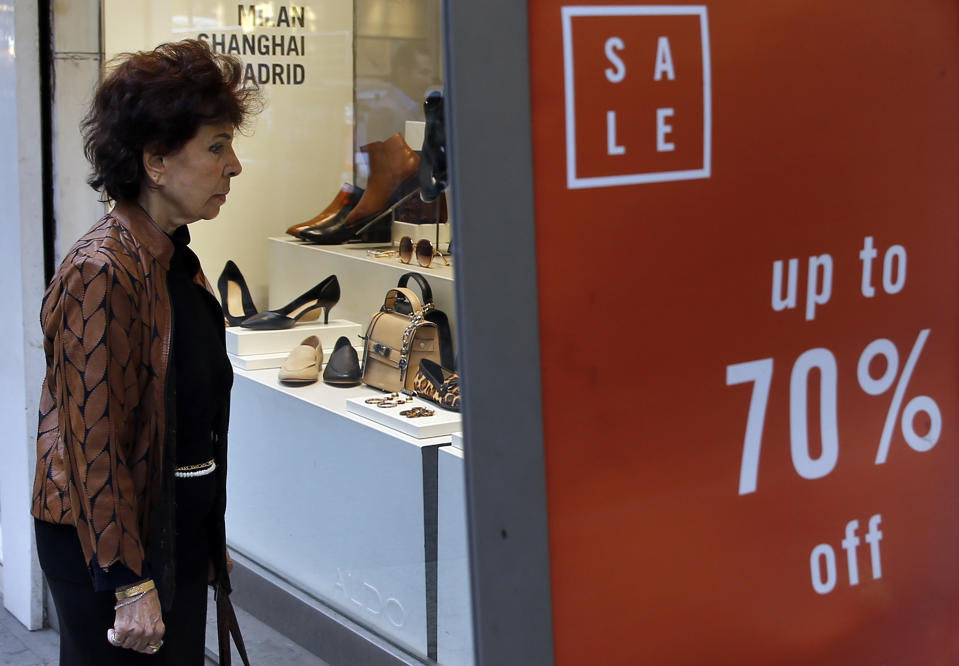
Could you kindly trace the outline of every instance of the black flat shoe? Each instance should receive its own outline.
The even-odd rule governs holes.
[[[337,386],[354,386],[360,384],[362,376],[356,351],[345,336],[340,336],[336,342],[322,376],[324,383]]]
[[[231,326],[238,326],[247,318],[256,314],[257,310],[253,302],[250,292],[243,276],[233,260],[228,260],[218,279],[218,288],[222,310],[225,317]]]
[[[324,325],[329,323],[329,311],[338,301],[340,297],[340,289],[336,275],[332,275],[282,308],[258,313],[246,319],[241,323],[241,327],[260,330],[275,330],[292,328],[298,321],[314,321],[318,319],[321,307],[324,314]]]

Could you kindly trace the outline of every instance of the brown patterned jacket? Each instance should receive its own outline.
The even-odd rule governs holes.
[[[170,359],[172,336],[172,309],[166,278],[174,248],[172,241],[137,204],[119,204],[71,248],[44,295],[41,315],[47,371],[41,394],[36,473],[32,509],[33,517],[53,523],[75,525],[88,564],[94,554],[103,569],[119,561],[139,576],[145,560],[149,562],[165,608],[172,602],[174,539],[175,394]],[[225,413],[220,420],[221,443],[217,449],[220,524],[213,540],[224,552],[222,514],[225,505]],[[209,288],[201,271],[193,279]]]

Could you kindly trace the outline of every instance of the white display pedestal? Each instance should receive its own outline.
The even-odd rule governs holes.
[[[288,352],[280,352],[282,353],[264,354],[240,355],[228,354],[228,358],[233,366],[242,370],[250,370],[275,369],[280,368],[289,354]],[[327,363],[335,347],[323,347],[323,366]],[[354,344],[353,347],[359,358],[362,358],[363,346]]]
[[[438,662],[444,666],[472,666],[474,662],[467,524],[463,450],[443,446],[438,453],[438,515],[437,638],[437,648]]]
[[[234,368],[245,370],[258,370],[274,368],[279,368],[288,355],[288,353],[258,354],[244,355],[242,356],[228,353],[228,357]]]
[[[354,344],[361,332],[361,325],[349,320],[331,320],[328,324],[316,323],[306,323],[296,324],[292,328],[279,330],[257,330],[233,326],[226,328],[226,345],[228,354],[239,356],[276,354],[286,354],[309,336],[316,335],[324,349],[332,349],[340,336],[345,336]]]
[[[237,370],[231,409],[227,531],[230,547],[314,597],[420,653],[427,651],[427,610],[424,505],[424,449],[449,443],[449,437],[417,440],[344,411],[342,402],[350,395],[382,395],[366,387],[339,389],[320,384],[295,389],[280,385],[273,370],[247,372]]]
[[[411,402],[393,408],[381,408],[376,404],[367,404],[363,398],[351,398],[346,401],[346,410],[418,439],[447,436],[462,429],[462,419],[459,413],[446,410],[429,401],[414,396]],[[400,415],[401,412],[416,407],[431,409],[435,414],[427,417],[408,418]]]
[[[407,120],[405,123],[404,133],[406,143],[414,150],[418,151],[422,149],[425,136],[425,121],[415,121]]]

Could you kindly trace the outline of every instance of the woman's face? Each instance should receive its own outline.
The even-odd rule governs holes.
[[[151,212],[158,223],[167,230],[202,219],[211,219],[216,217],[230,189],[231,178],[239,174],[242,168],[232,146],[234,128],[230,122],[201,125],[196,135],[175,153],[159,156],[159,179],[155,181],[157,210]]]

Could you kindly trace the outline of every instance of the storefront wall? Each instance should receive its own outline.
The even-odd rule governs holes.
[[[36,2],[21,2],[0,6],[0,87],[0,197],[4,202],[0,219],[5,241],[0,245],[0,290],[4,295],[4,314],[0,319],[0,337],[4,342],[4,352],[0,360],[0,422],[4,426],[3,462],[0,466],[0,493],[4,606],[28,628],[37,629],[43,625],[42,583],[35,552],[29,506],[33,475],[39,387],[43,372],[42,359],[37,353],[42,341],[37,323],[43,284],[43,238],[42,229],[39,55],[39,40]]]
[[[287,227],[317,215],[344,183],[353,181],[352,111],[353,97],[353,2],[326,0],[292,3],[240,3],[211,0],[103,0],[103,49],[107,62],[119,53],[150,49],[163,42],[192,38],[206,40],[216,51],[235,55],[245,63],[245,75],[263,87],[266,106],[234,142],[243,167],[221,215],[215,220],[191,225],[192,244],[213,281],[229,258],[242,269],[256,303],[272,300],[266,238],[283,236]]]

